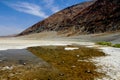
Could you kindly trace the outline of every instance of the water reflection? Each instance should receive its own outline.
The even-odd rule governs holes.
[[[0,51],[0,80],[22,80],[20,79],[25,80],[29,78],[29,76],[32,76],[32,74],[38,74],[39,71],[40,73],[41,69],[47,69],[51,66],[46,63],[46,62],[34,55],[30,52],[24,49],[17,49],[15,50],[8,50]]]

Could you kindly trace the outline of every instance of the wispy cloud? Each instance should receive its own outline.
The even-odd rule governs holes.
[[[20,2],[16,3],[12,4],[14,3],[10,4],[8,4],[9,6],[18,11],[26,13],[33,15],[38,16],[42,18],[45,18],[49,16],[47,15],[46,14],[46,13],[42,11],[41,7],[35,4],[26,2]]]
[[[53,13],[57,12],[61,9],[59,7],[54,4],[54,0],[42,0],[46,3],[46,7],[50,9]]]

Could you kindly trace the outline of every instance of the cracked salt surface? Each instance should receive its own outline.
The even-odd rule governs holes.
[[[102,68],[97,70],[99,72],[100,72],[104,73],[108,76],[101,79],[96,79],[99,80],[120,80],[120,48],[107,47],[103,47],[101,48],[103,51],[104,52],[109,55],[107,56],[93,59],[95,60],[92,60],[98,63],[95,65],[99,66],[102,66]]]

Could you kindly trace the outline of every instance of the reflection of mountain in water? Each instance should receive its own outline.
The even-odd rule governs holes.
[[[44,61],[34,55],[28,51],[23,49],[19,49],[21,50],[10,50],[0,51],[0,65],[4,65],[2,64],[6,65],[10,64],[8,65],[17,64],[23,65],[27,64],[25,65],[30,64],[34,64],[43,63],[44,65]]]

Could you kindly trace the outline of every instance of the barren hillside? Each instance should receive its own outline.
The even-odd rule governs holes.
[[[37,33],[45,31],[55,31],[59,33],[60,34],[67,34],[69,36],[76,34],[83,34],[100,33],[113,31],[120,30],[120,1],[118,0],[94,0],[96,1],[91,1],[82,3],[75,5],[69,7],[56,13],[44,20],[37,23],[31,27],[27,29],[18,35],[24,35],[33,33]]]

